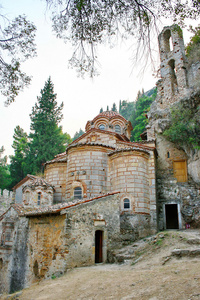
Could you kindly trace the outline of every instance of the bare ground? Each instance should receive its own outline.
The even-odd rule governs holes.
[[[94,266],[78,268],[69,271],[61,277],[53,280],[45,280],[33,285],[29,288],[23,290],[22,293],[2,297],[1,299],[37,300],[92,299],[144,299],[158,300],[165,299],[195,300],[200,299],[200,256],[184,257],[178,259],[170,255],[173,249],[196,249],[200,248],[200,232],[197,230],[189,230],[183,232],[173,231],[161,233],[154,237],[142,241],[127,247],[126,251],[132,248],[136,249],[135,250],[134,258],[128,262],[121,264],[99,264]]]

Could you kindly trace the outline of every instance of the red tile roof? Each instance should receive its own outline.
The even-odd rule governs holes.
[[[120,193],[119,191],[115,191],[117,192],[113,192],[102,195],[97,196],[93,198],[87,199],[74,200],[72,203],[72,201],[64,203],[56,204],[51,206],[34,208],[29,208],[19,207],[18,205],[18,210],[21,210],[21,213],[18,213],[22,216],[30,217],[33,216],[48,214],[53,214],[60,213],[60,211],[83,204],[97,200],[102,198]]]

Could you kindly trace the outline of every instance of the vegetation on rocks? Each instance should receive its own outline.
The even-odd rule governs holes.
[[[185,102],[181,102],[171,108],[171,123],[168,129],[165,130],[163,134],[165,136],[172,142],[178,145],[183,148],[186,147],[190,147],[200,149],[200,106],[194,107]]]

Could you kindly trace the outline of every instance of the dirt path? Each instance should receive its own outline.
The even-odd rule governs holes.
[[[11,297],[8,299],[30,300],[67,300],[90,299],[121,299],[164,300],[170,299],[175,300],[195,300],[200,299],[200,256],[191,258],[187,257],[178,259],[172,258],[163,265],[163,258],[171,252],[175,245],[182,248],[194,247],[194,245],[189,246],[188,239],[194,238],[198,235],[200,238],[200,234],[198,231],[197,234],[188,236],[183,233],[176,233],[166,234],[166,238],[162,238],[163,242],[161,244],[159,236],[155,242],[147,243],[145,247],[141,250],[142,255],[142,259],[134,265],[130,263],[124,264],[102,264],[89,267],[77,268],[69,271],[62,277],[51,280],[46,280],[34,285],[27,289],[23,290],[21,294],[16,297]],[[196,247],[200,247],[198,244]]]
[[[75,269],[69,272],[62,277],[54,280],[44,281],[41,283],[23,291],[23,294],[18,298],[21,300],[36,300],[88,299],[147,299],[155,300],[159,299],[178,299],[182,300],[187,299],[200,299],[200,260],[186,261],[179,260],[163,266],[147,267],[140,270],[139,266],[115,265],[102,265]]]

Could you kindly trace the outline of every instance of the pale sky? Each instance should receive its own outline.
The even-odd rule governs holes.
[[[54,92],[57,93],[57,101],[59,105],[63,100],[64,104],[63,113],[64,117],[62,122],[63,132],[67,132],[73,137],[74,133],[81,128],[85,131],[85,126],[88,120],[92,119],[98,114],[101,107],[105,110],[108,104],[110,109],[114,101],[118,105],[120,100],[135,101],[138,91],[144,88],[145,92],[155,86],[157,79],[153,77],[151,68],[147,69],[143,75],[139,73],[140,67],[136,68],[132,63],[130,46],[134,45],[134,41],[128,41],[111,49],[109,46],[101,46],[98,51],[99,61],[101,65],[100,71],[100,75],[92,80],[89,78],[82,79],[77,77],[76,70],[68,69],[68,59],[70,59],[72,52],[70,45],[66,45],[62,40],[57,39],[52,32],[51,27],[50,15],[46,10],[46,6],[45,1],[37,0],[1,0],[1,4],[3,9],[1,13],[12,19],[20,14],[25,14],[29,20],[33,22],[37,28],[37,33],[36,40],[38,57],[29,60],[23,64],[23,69],[27,74],[32,76],[32,81],[30,86],[20,93],[15,102],[6,107],[4,105],[4,99],[0,94],[0,147],[4,146],[6,155],[14,154],[12,147],[14,130],[17,125],[21,126],[28,134],[30,130],[30,114],[40,92],[49,76],[50,76],[54,85]]]

